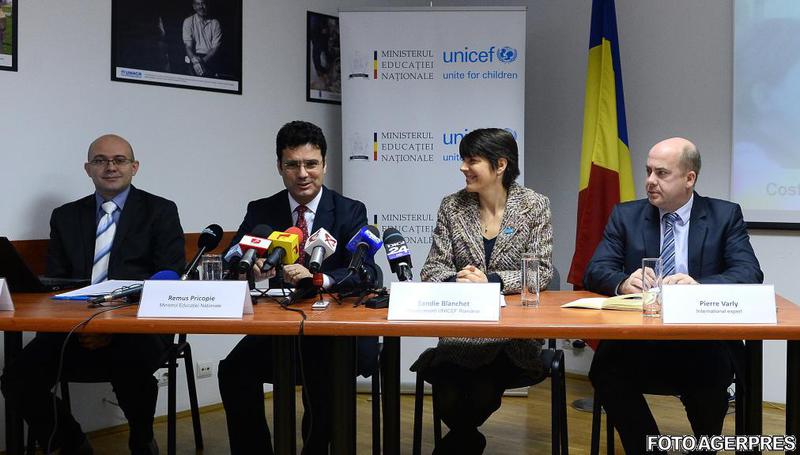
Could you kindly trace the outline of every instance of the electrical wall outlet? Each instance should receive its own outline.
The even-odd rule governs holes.
[[[159,388],[160,387],[164,387],[168,386],[169,376],[169,371],[165,369],[163,370],[158,370],[156,374],[157,379]]]
[[[197,362],[196,369],[196,376],[198,379],[205,378],[213,376],[214,362],[209,361],[207,362]]]

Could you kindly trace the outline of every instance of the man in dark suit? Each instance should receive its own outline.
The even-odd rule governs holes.
[[[694,144],[683,138],[671,138],[656,144],[648,154],[646,187],[648,198],[617,205],[611,214],[602,239],[589,263],[584,279],[585,289],[608,295],[627,294],[641,292],[644,279],[651,280],[652,270],[643,275],[641,267],[643,257],[662,257],[664,264],[664,284],[762,283],[763,274],[750,244],[740,207],[734,203],[700,196],[693,191],[700,169],[700,156]],[[590,372],[590,377],[602,404],[619,433],[627,454],[645,453],[645,436],[660,434],[642,393],[680,395],[695,435],[720,435],[728,405],[727,390],[738,367],[741,344],[716,341],[603,341],[594,357]]]
[[[54,209],[52,214],[50,240],[48,245],[47,274],[56,277],[89,278],[95,283],[110,279],[144,279],[161,270],[183,271],[185,259],[183,234],[175,203],[135,188],[131,182],[139,167],[129,143],[117,135],[104,135],[90,145],[85,170],[94,183],[96,193]],[[68,339],[64,353],[61,378],[78,381],[110,381],[130,426],[129,449],[134,455],[159,453],[153,437],[152,426],[157,397],[157,383],[152,373],[160,366],[172,336],[151,335],[78,333]],[[54,425],[57,431],[48,449],[67,454],[91,454],[92,450],[80,426],[60,400],[56,400],[57,416],[53,414],[53,396],[50,392],[57,380],[61,350],[67,335],[62,333],[38,333],[15,362],[5,368],[2,378],[2,389],[7,405],[16,407],[29,425],[41,447],[47,447]]]
[[[322,263],[323,288],[328,289],[337,284],[355,284],[358,278],[349,274],[347,268],[351,256],[344,246],[367,222],[366,209],[363,203],[343,196],[323,185],[326,168],[326,141],[320,128],[308,122],[294,121],[283,126],[278,133],[276,141],[277,167],[286,189],[266,198],[250,202],[244,219],[232,243],[234,248],[241,238],[259,224],[265,224],[280,232],[294,225],[304,232],[304,238],[322,227],[338,240],[336,251]],[[232,454],[273,454],[273,449],[265,416],[263,384],[272,381],[272,336],[246,336],[219,365],[218,380],[226,415]],[[327,453],[331,435],[330,402],[333,392],[330,388],[331,345],[329,337],[302,337],[302,360],[305,378],[303,400],[306,411],[303,417],[304,454]],[[374,370],[377,356],[377,340],[373,337],[363,337],[358,340],[359,353],[357,362],[359,374],[368,375]],[[283,279],[288,286],[301,285],[313,276],[306,266],[307,261],[283,266]],[[365,262],[370,274],[380,286],[380,271],[369,257]],[[258,271],[264,260],[260,259],[254,268],[257,280],[268,278]]]

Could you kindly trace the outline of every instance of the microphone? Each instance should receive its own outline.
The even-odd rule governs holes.
[[[201,233],[197,240],[198,251],[184,272],[180,277],[180,280],[186,280],[193,271],[197,268],[198,262],[201,257],[206,251],[215,249],[219,244],[222,238],[223,230],[218,224],[212,224],[205,228]]]
[[[268,255],[261,269],[262,273],[265,273],[281,264],[293,264],[299,257],[300,252],[299,248],[303,240],[303,233],[299,228],[292,226],[284,232],[274,231],[269,237],[270,243]]]
[[[268,238],[273,232],[272,228],[265,224],[260,224],[255,226],[251,233],[242,237],[238,245],[243,254],[237,266],[238,273],[243,274],[248,273],[259,256],[263,256],[267,251],[270,245]]]
[[[95,297],[89,300],[89,307],[95,307],[99,306],[103,303],[135,295],[141,293],[143,287],[143,283],[139,284],[136,284],[119,289],[105,295]],[[163,270],[156,273],[149,278],[149,280],[178,280],[179,276],[175,271],[169,270]]]
[[[321,228],[310,236],[306,242],[305,251],[310,256],[309,265],[310,272],[315,273],[319,271],[323,261],[335,252],[338,242],[325,228]]]
[[[377,251],[382,246],[382,242],[380,238],[380,233],[376,227],[370,225],[366,225],[361,228],[346,245],[347,250],[353,253],[348,269],[352,274],[361,268],[364,259],[367,254],[370,256],[374,255]]]
[[[400,281],[409,281],[413,279],[411,257],[409,249],[403,236],[396,228],[390,227],[385,230],[383,234],[383,245],[385,249],[390,267],[392,272],[397,274]]]

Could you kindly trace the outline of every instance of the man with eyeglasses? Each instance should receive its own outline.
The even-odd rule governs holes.
[[[47,275],[57,277],[86,278],[96,283],[109,279],[146,279],[157,271],[170,270],[180,273],[185,263],[183,234],[176,206],[173,202],[135,188],[130,182],[140,167],[130,144],[120,136],[110,134],[99,137],[90,145],[84,169],[95,185],[95,193],[53,210],[50,223],[51,229],[47,260]],[[110,381],[119,404],[129,423],[129,448],[132,454],[158,454],[152,427],[157,397],[157,382],[153,375],[172,340],[172,335],[128,334],[78,334],[69,337],[63,356],[62,379],[83,382]],[[55,400],[58,415],[54,415],[54,398],[51,392],[57,379],[62,348],[67,335],[63,333],[38,333],[14,362],[5,368],[2,378],[2,389],[7,405],[16,407],[28,424],[41,448],[64,454],[92,454],[92,448],[80,427],[61,400]],[[54,416],[56,429],[52,440]]]
[[[294,225],[304,232],[304,238],[323,227],[338,240],[336,251],[323,262],[321,270],[324,275],[324,289],[340,282],[351,285],[357,278],[348,275],[347,267],[351,256],[344,245],[367,223],[366,209],[363,203],[345,197],[323,185],[326,168],[326,140],[320,128],[308,122],[294,120],[281,128],[276,138],[277,168],[286,189],[266,198],[250,202],[244,219],[231,245],[235,248],[241,238],[259,224],[265,224],[280,232]],[[263,384],[272,381],[272,336],[246,336],[219,365],[218,380],[226,415],[232,454],[273,454],[271,439],[265,415]],[[331,434],[330,403],[333,392],[330,388],[331,344],[329,337],[302,337],[302,362],[305,377],[303,400],[305,411],[302,427],[305,454],[327,454]],[[361,336],[358,340],[358,373],[367,376],[375,369],[377,354],[377,338]],[[283,266],[283,280],[291,287],[312,276],[307,267],[307,257],[301,257],[298,263]],[[374,276],[380,277],[379,269],[369,257],[365,262]],[[258,270],[264,260],[259,260],[254,270],[257,280],[265,278]]]

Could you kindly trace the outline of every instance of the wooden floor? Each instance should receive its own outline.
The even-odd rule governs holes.
[[[501,408],[480,428],[487,439],[486,454],[550,454],[550,404],[549,381],[545,382],[532,389],[528,397],[505,397]],[[663,434],[691,434],[690,428],[678,398],[647,396]],[[224,411],[220,405],[205,407],[201,416],[205,447],[204,454],[229,454]],[[570,454],[588,454],[591,426],[591,414],[570,408],[568,409]],[[125,426],[97,431],[89,435],[96,455],[126,453],[127,431]],[[369,394],[359,394],[357,401],[358,420],[361,424],[358,433],[358,454],[371,454],[371,399]],[[401,401],[402,413],[401,434],[402,454],[411,453],[412,424],[414,401],[413,395],[403,395]],[[764,404],[764,434],[785,434],[783,407]],[[195,454],[190,416],[183,412],[178,419],[178,454]],[[567,385],[568,402],[591,395],[592,389],[586,379],[579,377],[569,377]],[[431,453],[433,441],[430,396],[426,400],[423,433],[423,453]],[[162,453],[166,453],[166,421],[161,417],[156,424],[156,437]],[[731,412],[726,419],[724,433],[733,434],[734,416]],[[266,399],[268,420],[272,423],[271,400]],[[601,453],[605,452],[605,441],[601,437]],[[617,439],[617,453],[623,453]],[[298,449],[302,445],[298,438]],[[301,402],[298,394],[297,403]]]

